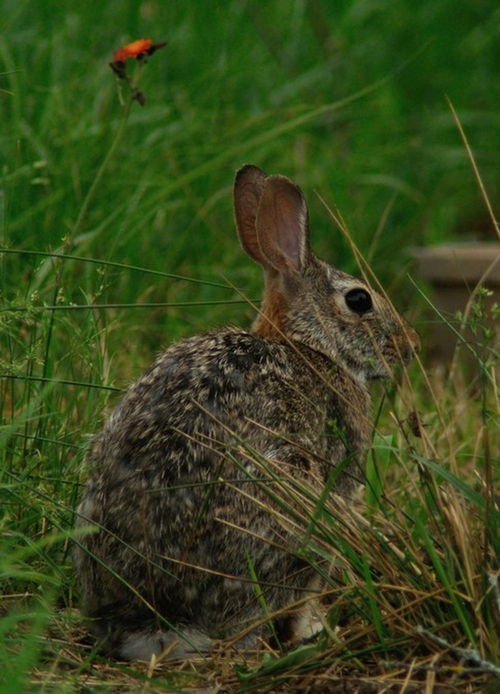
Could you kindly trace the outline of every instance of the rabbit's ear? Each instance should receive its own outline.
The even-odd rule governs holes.
[[[304,269],[309,256],[308,227],[308,216],[306,204],[301,190],[287,178],[282,176],[271,176],[266,179],[260,200],[256,221],[257,239],[261,254],[265,262],[261,263],[266,267],[270,266],[281,273],[300,272]]]
[[[240,241],[245,251],[256,261],[263,266],[267,264],[257,239],[256,226],[256,220],[259,203],[267,176],[261,169],[249,164],[242,167],[236,174],[234,186],[234,203],[236,224]]]

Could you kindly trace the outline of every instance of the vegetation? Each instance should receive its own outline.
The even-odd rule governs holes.
[[[409,279],[409,247],[454,238],[497,237],[447,96],[468,139],[491,205],[500,198],[494,175],[499,163],[500,133],[495,92],[500,32],[500,10],[493,0],[471,3],[350,0],[333,4],[323,0],[184,2],[122,0],[118,3],[2,0],[0,175],[0,410],[0,680],[2,692],[137,691],[422,691],[493,692],[499,672],[499,513],[494,493],[498,464],[498,349],[488,321],[485,291],[475,292],[465,317],[429,314],[426,290]],[[230,205],[233,173],[246,160],[299,182],[310,202],[313,241],[318,253],[348,271],[357,272],[351,241],[402,311],[405,307],[424,337],[430,321],[446,320],[456,329],[471,328],[473,341],[462,339],[460,350],[474,352],[473,377],[457,361],[446,377],[420,361],[377,394],[375,438],[367,469],[367,486],[355,509],[345,509],[325,493],[318,497],[292,480],[284,480],[281,503],[305,538],[304,554],[328,580],[323,635],[291,652],[277,649],[242,656],[223,646],[209,659],[183,663],[122,664],[104,660],[84,637],[71,558],[74,512],[85,476],[84,445],[120,392],[172,339],[226,323],[248,325],[260,290],[259,272],[243,255],[236,240]],[[133,102],[109,67],[113,50],[142,35],[169,42],[144,70],[135,65],[146,105]],[[332,218],[343,219],[341,234]]]

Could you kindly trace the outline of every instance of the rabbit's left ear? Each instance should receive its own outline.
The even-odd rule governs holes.
[[[242,167],[236,174],[234,186],[234,204],[236,224],[240,241],[247,254],[260,264],[265,266],[266,262],[258,242],[256,231],[256,220],[258,208],[265,182],[268,177],[261,169],[256,166],[248,164]]]
[[[308,235],[308,216],[307,207],[301,190],[287,178],[282,176],[270,176],[265,181],[257,212],[256,227],[258,244],[262,255],[265,260],[264,266],[269,265],[280,273],[288,274],[302,272],[310,255]]]

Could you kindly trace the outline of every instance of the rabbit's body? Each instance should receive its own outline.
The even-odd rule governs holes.
[[[252,451],[266,459],[279,462],[282,473],[307,479],[319,490],[335,464],[349,456],[348,470],[355,476],[342,475],[342,493],[358,481],[369,435],[368,392],[344,372],[346,403],[332,391],[333,375],[338,379],[338,371],[325,356],[299,345],[289,345],[235,329],[186,339],[169,349],[128,392],[100,435],[94,441],[91,452],[96,469],[79,514],[109,531],[86,537],[85,547],[107,562],[104,568],[85,553],[80,553],[80,566],[88,616],[114,623],[112,643],[119,642],[131,623],[153,624],[155,620],[143,601],[153,605],[157,611],[181,630],[185,624],[213,637],[224,637],[245,627],[247,621],[261,616],[250,577],[250,561],[266,597],[267,608],[272,612],[301,597],[311,580],[311,571],[288,552],[276,550],[275,543],[293,550],[293,543],[278,523],[270,523],[268,510],[262,509],[255,500],[270,506],[269,495],[251,480],[257,478],[272,492],[272,486],[252,459]],[[331,430],[334,419],[346,434],[343,441]],[[355,397],[359,409],[356,418],[351,417]],[[134,586],[141,598],[132,595],[126,584]],[[269,400],[268,392],[274,392],[276,400]],[[143,556],[152,563],[146,568]],[[175,562],[187,562],[195,569]]]
[[[383,298],[372,293],[374,318],[347,308],[341,297],[364,284],[318,260],[308,251],[305,220],[266,252],[251,230],[259,227],[259,220],[248,216],[255,201],[264,208],[262,192],[267,177],[254,167],[246,167],[240,174],[240,191],[254,197],[247,206],[245,194],[236,205],[238,226],[245,250],[266,268],[266,292],[262,313],[252,332],[227,329],[187,339],[169,348],[128,392],[93,443],[90,456],[94,469],[79,510],[81,525],[95,524],[100,531],[85,536],[77,558],[85,609],[106,651],[127,658],[146,658],[168,646],[178,636],[187,642],[174,653],[207,648],[213,639],[233,635],[264,615],[255,594],[257,583],[270,613],[306,596],[315,572],[295,553],[301,538],[281,516],[273,497],[279,487],[279,477],[298,478],[319,491],[334,469],[343,466],[334,491],[346,497],[362,475],[363,462],[370,439],[370,403],[367,381],[387,374],[389,367],[399,359],[407,360],[418,339]],[[274,220],[265,231],[270,236],[300,217],[300,211],[288,209],[298,202],[297,190],[286,178],[269,177],[271,193],[276,195]],[[298,268],[279,266],[288,255]],[[301,248],[293,242],[297,233],[303,234]]]

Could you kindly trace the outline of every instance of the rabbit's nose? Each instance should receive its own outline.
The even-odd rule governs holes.
[[[414,356],[420,349],[420,339],[416,331],[409,325],[406,324],[401,327],[401,331],[392,337],[394,345],[399,357],[405,364],[409,363]]]
[[[407,329],[406,334],[409,344],[410,349],[412,354],[410,355],[412,356],[420,351],[421,347],[421,343],[420,338],[418,334],[412,327],[408,326]]]
[[[420,338],[417,332],[411,327],[407,325],[404,332],[403,343],[401,351],[401,355],[405,363],[407,365],[420,350],[421,346]]]

